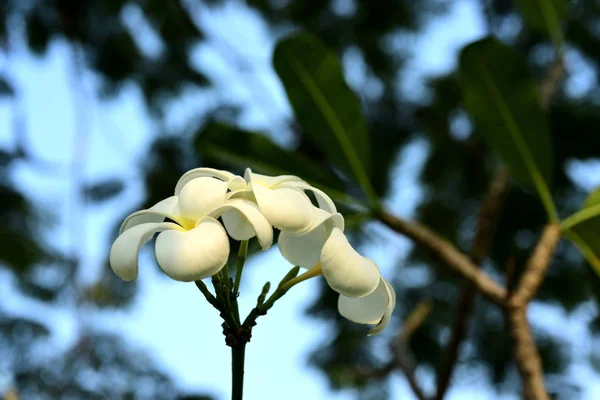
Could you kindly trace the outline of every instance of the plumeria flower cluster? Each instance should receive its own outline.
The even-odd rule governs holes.
[[[308,269],[315,275],[322,274],[332,289],[339,293],[338,310],[344,317],[358,323],[376,325],[368,334],[380,333],[387,325],[396,302],[394,289],[381,275],[378,267],[373,261],[360,255],[350,244],[344,234],[344,219],[328,195],[299,178],[291,175],[269,176],[258,174],[247,168],[243,177],[225,171],[199,167],[184,174],[176,185],[174,195],[145,210],[135,212],[126,218],[110,251],[110,265],[117,276],[126,281],[134,280],[138,274],[138,255],[140,248],[157,233],[155,248],[156,260],[163,271],[171,278],[180,281],[196,281],[216,275],[226,264],[230,253],[229,236],[235,240],[248,240],[255,237],[263,250],[269,249],[273,241],[273,227],[280,230],[278,245],[283,256],[293,265]],[[311,192],[316,200],[314,205],[306,192]]]

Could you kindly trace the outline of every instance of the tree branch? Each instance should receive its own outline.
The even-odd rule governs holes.
[[[541,284],[552,257],[560,239],[561,235],[559,224],[548,224],[545,228],[540,239],[528,261],[525,269],[517,287],[508,304],[512,308],[521,308],[526,307],[529,302],[533,297]]]
[[[515,291],[510,297],[506,307],[507,320],[511,336],[514,343],[517,365],[521,376],[525,397],[529,400],[545,400],[549,399],[544,385],[542,364],[526,316],[527,306],[542,283],[546,271],[560,239],[560,228],[558,224],[549,224],[545,228],[527,264]]]
[[[426,227],[417,223],[405,221],[384,211],[380,211],[377,216],[379,220],[393,230],[410,238],[417,244],[422,246],[427,249],[441,261],[446,266],[450,268],[462,276],[470,282],[487,298],[494,303],[503,306],[506,299],[506,290],[478,268],[465,254],[460,251],[447,241]]]
[[[564,62],[563,58],[559,56],[554,61],[548,70],[545,77],[540,86],[540,96],[543,107],[547,109],[553,96],[565,73],[565,69]]]
[[[480,267],[488,252],[489,246],[492,239],[505,196],[509,187],[509,173],[501,167],[493,178],[480,208],[478,223],[470,256],[471,260],[476,266]],[[461,294],[453,322],[451,336],[443,357],[437,381],[436,400],[443,399],[451,380],[454,368],[458,359],[460,346],[466,335],[468,327],[468,322],[471,316],[477,291],[475,286],[470,281],[465,281],[462,285]]]

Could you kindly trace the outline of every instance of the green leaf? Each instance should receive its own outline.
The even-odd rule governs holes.
[[[283,39],[277,44],[273,58],[274,67],[284,86],[297,120],[303,130],[328,157],[336,167],[355,178],[368,198],[372,206],[376,206],[378,201],[369,179],[370,147],[367,123],[362,113],[358,98],[345,82],[341,65],[335,54],[328,50],[320,40],[308,34],[300,33]]]
[[[537,191],[551,220],[557,220],[557,213],[549,190],[552,176],[552,149],[547,116],[541,105],[538,89],[525,61],[516,51],[491,37],[467,45],[461,52],[459,64],[460,81],[464,104],[475,123],[477,133],[483,136],[489,146],[497,152],[510,171],[513,177],[522,185]]]
[[[565,232],[565,236],[573,242],[577,246],[599,275],[600,275],[600,187],[590,194],[584,203],[582,210],[574,214],[562,222],[561,226]]]
[[[284,175],[289,174],[298,176],[329,194],[333,199],[348,204],[355,204],[359,201],[345,194],[343,182],[332,172],[297,152],[284,149],[275,144],[261,133],[245,131],[219,122],[211,122],[195,135],[195,149],[208,161],[217,165],[233,166],[241,169],[249,167],[257,172],[272,175]]]
[[[552,38],[559,46],[562,45],[562,34],[561,25],[568,12],[568,0],[515,0],[516,4],[527,23],[540,32],[546,34]]]

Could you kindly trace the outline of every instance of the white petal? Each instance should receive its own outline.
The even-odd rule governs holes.
[[[339,228],[334,228],[322,249],[321,256],[321,264],[324,276],[331,288],[343,295],[350,297],[360,297],[365,296],[371,293],[377,288],[380,278],[380,273],[376,264],[368,258],[362,256],[352,248],[345,236]]]
[[[314,217],[312,226],[303,234],[299,236],[285,232],[281,232],[279,236],[278,243],[281,253],[291,264],[306,268],[311,268],[320,261],[321,251],[333,228],[336,227],[343,231],[344,227],[344,221],[342,215],[338,213],[332,214],[313,206]]]
[[[301,232],[305,231],[311,226],[313,218],[312,204],[307,196],[302,192],[298,190],[288,188],[276,189],[272,190],[258,184],[257,185],[251,184],[258,206],[261,212],[273,226],[283,231],[292,232]]]
[[[178,231],[185,231],[179,225],[172,223],[142,223],[131,227],[126,230],[119,235],[113,244],[110,251],[109,260],[112,269],[117,276],[126,281],[130,281],[136,279],[138,272],[138,255],[140,248],[152,238],[155,233],[170,229]]]
[[[179,210],[177,196],[173,196],[161,201],[148,209],[135,212],[127,217],[121,226],[119,234],[132,227],[140,224],[149,223],[156,223],[163,222],[166,217],[176,222],[185,227],[193,227],[193,223],[182,216]]]
[[[365,324],[377,325],[369,332],[369,335],[380,333],[386,327],[390,320],[391,314],[395,307],[396,300],[394,290],[388,282],[381,278],[376,290],[372,293],[366,296],[358,298],[353,298],[340,295],[338,302],[338,310],[342,316],[354,322]]]
[[[296,176],[291,175],[287,175],[271,176],[261,174],[253,173],[250,168],[246,168],[244,176],[246,182],[250,183],[259,184],[268,188],[275,188],[278,184],[289,181],[304,182],[303,180]]]
[[[179,180],[176,185],[175,191],[175,195],[179,195],[180,192],[185,185],[190,181],[197,178],[203,177],[207,177],[216,178],[226,182],[231,180],[236,176],[228,171],[214,169],[210,168],[196,168],[185,173]]]
[[[180,191],[178,199],[180,212],[186,217],[193,220],[197,220],[207,215],[225,202],[227,195],[227,184],[215,178],[201,177],[189,181]]]
[[[391,285],[386,281],[384,280],[387,288],[390,294],[390,300],[385,312],[382,318],[377,324],[368,334],[369,336],[377,334],[381,332],[386,328],[390,321],[392,313],[396,305],[396,296],[395,291]]]
[[[212,218],[203,218],[195,228],[186,232],[176,231],[164,231],[156,238],[155,253],[158,264],[170,278],[180,281],[187,281],[200,280],[211,276],[218,272],[226,263],[229,255],[229,242],[226,232],[220,223]]]
[[[320,208],[330,213],[336,213],[337,211],[335,204],[327,194],[321,190],[312,186],[306,182],[288,181],[277,185],[277,188],[288,187],[305,190],[312,191],[315,197]]]
[[[221,216],[228,233],[233,239],[240,240],[247,240],[256,235],[261,247],[265,250],[269,248],[273,241],[273,230],[271,225],[261,213],[256,204],[247,200],[237,199],[228,201],[210,214],[211,217],[217,218]]]
[[[227,187],[232,191],[246,190],[247,189],[247,185],[245,180],[241,177],[236,175],[231,179],[227,181]]]
[[[230,199],[243,199],[251,201],[256,203],[256,199],[254,194],[251,188],[248,188],[239,190],[232,191],[227,193],[227,198]]]

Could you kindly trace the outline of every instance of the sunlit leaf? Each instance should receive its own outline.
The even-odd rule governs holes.
[[[333,52],[329,51],[321,41],[310,35],[302,33],[285,38],[277,44],[273,59],[275,69],[284,86],[297,120],[303,130],[337,167],[356,179],[372,204],[376,204],[377,200],[369,179],[369,170],[371,154],[366,120],[362,113],[358,98],[345,82],[341,64]]]
[[[549,191],[552,175],[552,148],[547,117],[540,102],[538,89],[525,61],[516,51],[492,38],[487,38],[468,45],[461,51],[459,69],[464,105],[475,122],[476,130],[499,155],[508,167],[513,177],[525,187],[536,190],[545,207],[550,219],[556,219],[556,211]]]

